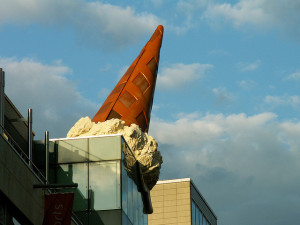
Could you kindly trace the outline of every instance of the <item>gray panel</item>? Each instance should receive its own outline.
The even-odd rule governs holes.
[[[217,218],[216,216],[207,203],[201,194],[193,184],[191,181],[191,196],[192,200],[193,200],[202,212],[211,225],[217,225]]]
[[[115,225],[122,224],[122,210],[107,210],[103,211],[97,211],[97,213],[101,219],[104,225]],[[92,224],[97,224],[95,223],[89,223]]]

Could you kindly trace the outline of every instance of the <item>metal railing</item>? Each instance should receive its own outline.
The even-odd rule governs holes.
[[[13,150],[19,157],[24,163],[39,180],[42,183],[46,183],[46,179],[42,172],[38,169],[36,165],[32,162],[27,155],[13,138],[5,129],[4,127],[0,125],[1,133],[1,135],[7,142]]]
[[[42,184],[46,184],[47,182],[46,178],[40,170],[35,165],[29,158],[26,154],[18,144],[7,131],[6,131],[4,127],[0,125],[0,135],[5,139],[12,149],[24,163],[27,167],[36,177]],[[72,212],[72,221],[77,225],[83,225],[79,218]],[[50,193],[54,191],[53,190],[48,189],[49,194]]]

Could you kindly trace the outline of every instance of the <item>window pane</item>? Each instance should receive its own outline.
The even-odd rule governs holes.
[[[200,225],[203,225],[203,215],[200,211]]]
[[[138,223],[138,208],[137,210],[138,204],[138,193],[137,188],[134,182],[133,183],[133,223],[136,224]]]
[[[195,207],[195,204],[192,200],[192,225],[196,225],[196,214],[195,209],[196,211]]]
[[[88,195],[87,191],[88,181],[88,164],[86,163],[76,163],[78,164],[73,164],[61,165],[57,167],[57,183],[60,184],[67,184],[78,183],[78,188],[74,189],[62,189],[59,191],[68,192],[74,192],[74,208],[73,206],[74,211],[82,211],[87,210],[88,206]]]
[[[121,159],[121,136],[114,136],[112,137],[105,137],[89,138],[89,157],[91,161],[97,161],[110,160]]]
[[[120,161],[111,161],[109,162],[104,162],[90,163],[89,171],[90,173],[90,189],[92,196],[91,202],[92,202],[91,208],[96,210],[117,209],[121,208],[120,189]]]
[[[139,197],[138,203],[138,207],[139,223],[137,224],[142,225],[143,225],[143,214],[144,216],[143,211],[143,204],[141,194],[142,193],[138,192],[138,199]]]
[[[197,206],[196,208],[196,225],[200,225],[200,212]]]
[[[58,163],[65,163],[80,162],[84,162],[88,160],[88,139],[72,139],[70,140],[62,140],[56,141],[57,145],[58,161]]]
[[[127,175],[127,171],[124,168],[123,162],[122,164],[122,208],[126,215],[128,214],[128,208],[127,210],[128,202],[128,179],[129,179]]]
[[[128,182],[128,216],[131,222],[133,222],[133,182],[129,177]]]

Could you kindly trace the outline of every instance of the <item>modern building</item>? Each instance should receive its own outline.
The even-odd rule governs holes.
[[[134,165],[133,170],[127,173],[126,161],[124,152],[129,153],[134,157],[123,137],[124,136],[115,135],[54,139],[50,141],[50,160],[49,181],[53,184],[69,184],[78,183],[78,188],[74,189],[75,197],[73,209],[74,214],[85,224],[95,224],[144,225],[148,225],[148,220],[147,213],[152,213],[152,207],[150,197],[150,192],[145,188],[138,164]],[[73,190],[66,189],[62,189],[61,192],[68,192]]]
[[[109,225],[113,224],[132,225],[146,225],[148,221],[147,214],[152,212],[150,194],[143,182],[138,164],[133,165],[129,174],[125,169],[124,148],[129,155],[131,151],[121,135],[100,136],[80,138],[47,139],[38,141],[33,140],[34,134],[32,130],[32,110],[28,110],[28,118],[24,118],[4,92],[4,72],[0,68],[0,170],[0,225],[17,225],[21,224],[32,225],[42,225],[45,212],[45,194],[74,192],[74,201],[71,224],[80,225]]]
[[[163,180],[158,182],[155,187],[151,191],[151,198],[154,210],[153,214],[148,216],[148,225],[165,225],[169,224],[178,225],[217,225],[217,218],[212,210],[190,178],[184,178],[186,179]]]

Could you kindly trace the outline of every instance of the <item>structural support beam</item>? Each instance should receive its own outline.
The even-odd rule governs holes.
[[[5,102],[5,90],[4,92],[5,84],[5,75],[4,71],[0,68],[0,126],[3,127],[4,127],[4,120],[5,108],[4,110]],[[2,129],[1,129],[0,130],[1,135],[3,131]]]
[[[76,188],[78,187],[78,183],[73,183],[75,184],[35,184],[34,183],[33,188],[48,189],[56,189],[71,188]]]
[[[46,182],[48,185],[49,181],[49,131],[46,131],[45,134],[45,152],[46,156],[45,154],[46,164],[45,162],[46,166],[46,175],[45,173],[46,178]]]
[[[28,152],[29,162],[29,166],[32,167],[32,158],[33,160],[32,153],[32,146],[33,142],[32,129],[32,110],[30,107],[28,110],[28,148],[29,154]]]

